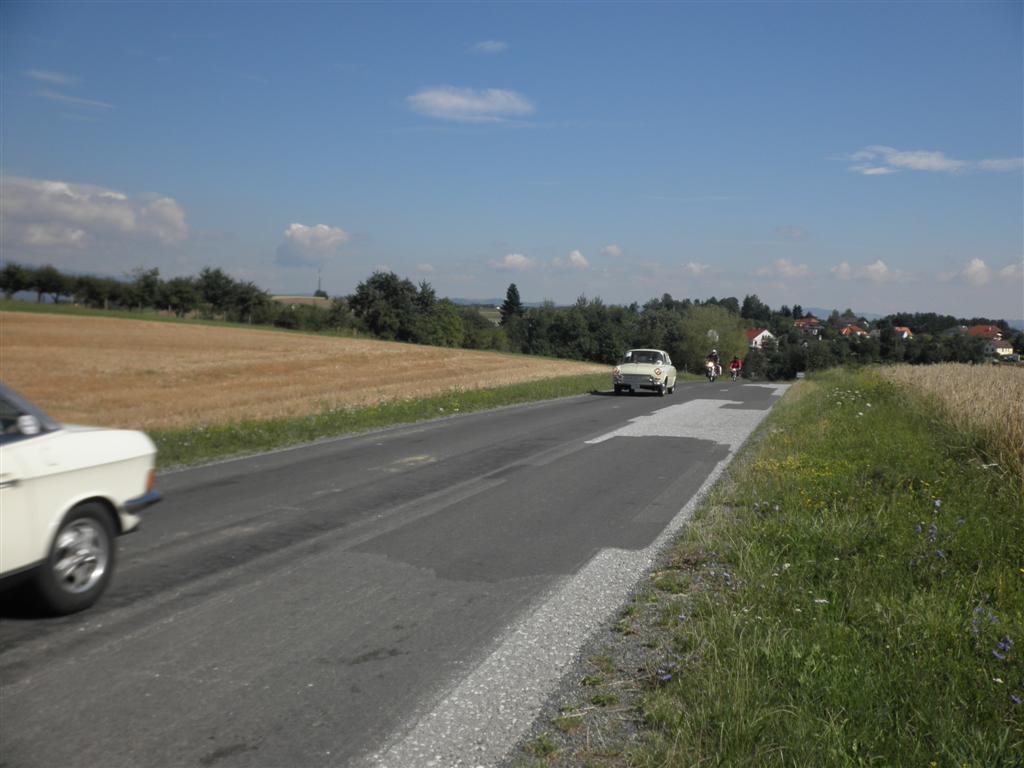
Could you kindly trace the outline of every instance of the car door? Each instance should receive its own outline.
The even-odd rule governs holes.
[[[30,456],[26,454],[26,444],[32,441],[31,437],[3,435],[0,447],[0,576],[22,569],[40,560],[46,548],[40,545],[40,537],[44,535],[38,515],[32,515]]]

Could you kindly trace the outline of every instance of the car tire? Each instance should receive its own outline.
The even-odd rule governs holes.
[[[620,385],[615,385],[614,388],[614,393],[615,395],[619,395],[622,393],[622,389]]]
[[[87,502],[72,509],[61,523],[53,540],[46,560],[35,575],[34,587],[46,608],[56,614],[65,615],[86,609],[96,602],[108,586],[114,570],[116,553],[114,529],[108,509],[99,503]]]
[[[668,387],[668,394],[673,394],[674,392],[675,386],[675,382],[673,382],[672,386]]]
[[[657,393],[658,393],[659,397],[664,397],[667,391],[667,387],[666,383],[661,383],[663,384],[659,385]]]

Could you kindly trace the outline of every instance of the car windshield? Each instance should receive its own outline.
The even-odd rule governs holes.
[[[623,363],[657,364],[663,362],[662,354],[656,352],[640,350],[627,352],[623,359]]]

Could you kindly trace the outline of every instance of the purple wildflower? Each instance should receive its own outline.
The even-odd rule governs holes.
[[[941,508],[942,504],[941,499],[935,499],[933,505],[933,506],[935,510],[939,510]]]
[[[923,533],[923,526],[920,522],[915,527],[915,532],[919,535]]]
[[[991,652],[994,657],[1001,661],[1005,661],[1007,657],[1003,654],[996,650],[992,650]]]
[[[938,531],[937,526],[934,522],[929,525],[928,532],[928,542],[933,544],[936,540]]]
[[[1010,694],[1010,699],[1012,703],[1016,706],[1020,706],[1024,701],[1021,697],[1016,694]]]

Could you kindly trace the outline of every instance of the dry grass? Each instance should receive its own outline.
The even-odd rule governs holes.
[[[993,455],[998,456],[1006,469],[1020,477],[1024,470],[1024,368],[1005,366],[976,366],[952,363],[927,366],[898,366],[883,369],[885,376],[891,380],[913,387],[934,397],[941,403],[950,422],[960,429],[981,432],[993,448]]]
[[[606,366],[466,350],[456,350],[367,340],[334,338],[242,328],[236,329],[103,318],[0,312],[0,378],[61,421],[138,428],[175,427],[302,415],[330,408],[357,406],[434,394],[455,389],[476,389],[605,370]]]

